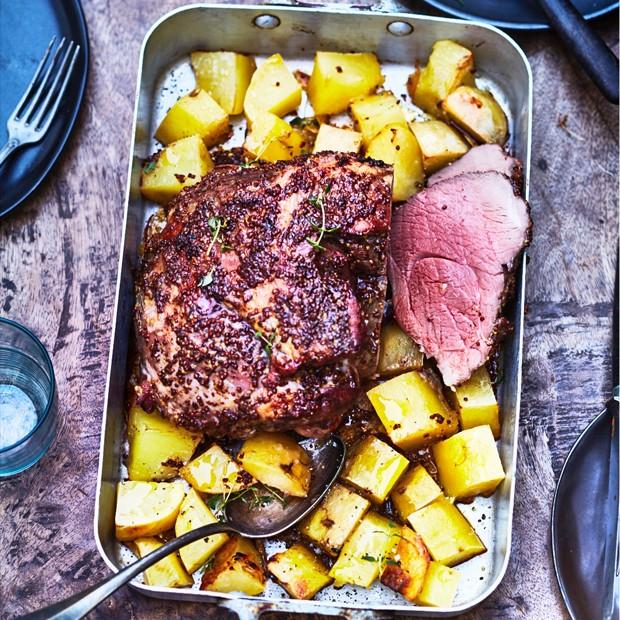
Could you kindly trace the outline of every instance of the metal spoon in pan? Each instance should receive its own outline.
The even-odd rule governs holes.
[[[299,443],[308,452],[312,463],[312,475],[310,489],[307,498],[287,498],[288,502],[269,502],[257,508],[248,504],[240,498],[229,502],[226,508],[226,521],[201,527],[171,540],[143,558],[124,568],[101,583],[58,603],[24,616],[21,620],[77,620],[85,615],[114,592],[149,567],[178,549],[197,540],[222,532],[237,534],[249,538],[266,538],[277,536],[297,523],[316,506],[336,480],[343,466],[346,453],[345,445],[338,436],[332,435],[324,439],[306,439]]]

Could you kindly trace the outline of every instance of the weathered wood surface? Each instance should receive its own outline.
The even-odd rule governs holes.
[[[39,466],[13,480],[0,483],[0,556],[2,563],[0,586],[0,617],[11,617],[67,596],[93,584],[109,573],[95,549],[92,528],[101,414],[109,342],[138,54],[141,41],[149,25],[166,11],[184,3],[180,0],[136,0],[110,3],[105,0],[84,1],[91,36],[92,64],[86,99],[77,128],[58,166],[34,198],[0,225],[0,314],[30,325],[52,352],[58,381],[63,428],[55,445]],[[517,36],[532,63],[535,87],[535,107],[531,201],[535,226],[528,282],[529,309],[525,339],[524,386],[512,556],[507,575],[497,592],[464,619],[526,618],[533,620],[565,617],[552,571],[549,544],[549,524],[552,495],[559,470],[573,441],[609,395],[611,387],[611,322],[614,258],[618,235],[618,109],[603,99],[550,32]],[[125,589],[104,603],[91,617],[159,619],[221,617],[225,614],[207,606],[150,600]],[[595,27],[618,53],[617,14],[599,21]],[[425,11],[423,3],[411,6]]]

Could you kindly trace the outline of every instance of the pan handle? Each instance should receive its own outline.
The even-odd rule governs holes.
[[[165,543],[154,551],[133,563],[123,568],[100,583],[82,592],[76,594],[62,601],[20,617],[19,620],[78,620],[82,618],[123,585],[163,558],[186,545],[211,535],[222,532],[239,533],[238,531],[224,523],[219,522],[197,528]]]
[[[617,104],[619,99],[618,59],[596,32],[590,27],[570,0],[538,0],[553,27],[567,47],[576,58],[599,89],[610,102]]]
[[[219,607],[224,608],[236,614],[239,620],[257,620],[262,614],[275,612],[290,613],[317,614],[343,618],[349,620],[386,620],[392,618],[393,614],[388,611],[383,611],[348,609],[326,606],[319,606],[313,605],[311,609],[306,607],[307,601],[297,601],[289,599],[283,599],[273,602],[267,602],[249,599],[230,599],[220,603]]]

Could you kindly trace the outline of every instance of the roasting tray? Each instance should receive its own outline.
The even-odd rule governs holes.
[[[159,121],[177,97],[192,88],[194,83],[187,54],[194,49],[230,50],[264,56],[280,51],[290,67],[309,71],[316,49],[376,52],[382,63],[387,85],[398,97],[405,92],[406,76],[417,59],[425,60],[435,39],[454,38],[474,51],[479,74],[507,110],[511,131],[511,147],[522,163],[527,198],[530,150],[532,77],[528,61],[516,43],[501,31],[487,25],[401,13],[380,13],[341,8],[333,9],[197,4],[178,9],[162,17],[147,33],[141,50],[125,212],[106,394],[104,406],[95,517],[95,538],[104,561],[115,571],[130,557],[114,538],[115,487],[122,475],[121,461],[124,448],[124,409],[134,296],[133,281],[144,224],[154,207],[140,196],[139,179],[143,159],[156,149],[152,136]],[[138,578],[131,586],[145,595],[161,598],[218,603],[248,620],[268,611],[298,612],[353,617],[386,617],[393,613],[433,617],[453,616],[474,607],[495,590],[506,572],[510,552],[521,381],[525,261],[518,268],[515,299],[506,312],[515,329],[502,348],[503,377],[498,394],[503,418],[500,454],[507,476],[492,498],[479,498],[462,508],[489,550],[459,567],[462,577],[454,608],[415,607],[390,590],[376,583],[370,590],[347,586],[339,590],[327,588],[312,601],[290,600],[280,587],[271,582],[262,597],[202,592],[197,589],[171,589],[146,586]],[[240,126],[234,130],[233,142],[243,140]]]

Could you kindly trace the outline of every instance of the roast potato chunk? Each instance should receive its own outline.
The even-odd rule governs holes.
[[[201,589],[216,592],[241,592],[253,596],[259,595],[263,592],[266,582],[266,576],[260,555],[255,546],[250,540],[235,535],[218,551],[208,563],[201,582]]]
[[[481,90],[472,86],[461,86],[448,96],[441,104],[443,110],[452,121],[479,141],[485,143],[495,143],[502,145],[506,142],[508,135],[508,122],[505,114],[501,107],[490,92]]]
[[[437,119],[423,122],[413,122],[410,126],[418,142],[422,155],[424,169],[427,174],[431,174],[444,167],[468,152],[469,146],[460,134],[447,124]]]
[[[200,89],[195,89],[188,94],[180,98],[170,109],[159,126],[155,134],[156,139],[166,145],[186,137],[198,134],[208,148],[225,139],[230,134],[230,126],[227,114],[215,100],[206,92]]]
[[[198,86],[210,94],[226,113],[235,115],[242,113],[244,100],[252,75],[257,67],[252,57],[234,52],[217,51],[211,52],[196,51],[191,54],[191,63],[195,73]]]
[[[440,481],[445,491],[448,495],[457,499],[465,499],[482,494],[491,494],[505,477],[504,471],[490,426],[484,425],[462,431],[432,446],[433,457],[437,465]]]
[[[295,544],[283,552],[276,554],[269,559],[267,566],[269,571],[293,599],[312,599],[319,590],[330,584],[332,580],[328,573],[328,569],[312,551],[300,544]]]
[[[374,436],[370,436],[362,440],[354,449],[347,462],[343,477],[343,479],[368,495],[375,503],[382,504],[389,493],[409,464],[408,460],[384,442]]]
[[[468,521],[458,508],[445,498],[440,498],[427,506],[413,513],[408,519],[415,531],[419,534],[434,560],[449,566],[454,566],[486,551],[486,548]]]
[[[213,169],[214,165],[209,153],[200,137],[195,135],[173,142],[148,161],[143,168],[140,183],[141,192],[144,197],[160,204],[166,204],[171,200],[185,187],[193,185],[201,180],[203,176]]]
[[[390,497],[401,518],[406,521],[411,514],[442,496],[442,492],[439,486],[422,465],[416,465],[404,474],[395,487]]]
[[[360,133],[352,130],[335,127],[327,124],[321,124],[313,148],[313,153],[324,151],[349,152],[358,153],[361,145],[361,141],[362,137]]]
[[[307,93],[315,114],[337,114],[345,111],[351,99],[373,93],[384,80],[378,60],[373,53],[343,53],[319,51],[315,57],[312,73],[308,83]]]
[[[190,489],[181,506],[175,525],[175,533],[177,537],[204,525],[208,525],[218,521],[200,496],[194,489]],[[224,545],[229,538],[227,534],[216,534],[181,547],[179,554],[186,569],[190,574],[199,568],[220,548]]]
[[[185,495],[183,483],[179,481],[169,483],[163,482],[127,481],[118,483],[117,490],[117,501],[115,517],[115,526],[116,538],[121,541],[127,541],[159,534],[173,527]]]
[[[463,84],[473,85],[474,57],[471,51],[455,42],[450,40],[438,40],[434,44],[426,66],[409,78],[408,89],[414,103],[429,114],[443,116],[440,104],[450,93]]]
[[[491,428],[495,439],[499,439],[500,431],[499,408],[488,372],[484,366],[473,373],[469,380],[456,387],[455,394],[455,399],[462,429],[467,429],[488,424]]]
[[[364,146],[367,146],[371,139],[387,126],[397,124],[406,127],[407,123],[405,115],[396,98],[390,91],[355,99],[350,103],[350,111],[355,123],[356,127],[361,133]]]
[[[286,495],[301,497],[306,497],[310,486],[310,457],[290,436],[280,433],[259,432],[245,441],[238,455],[238,459],[244,469],[261,483],[279,490]]]
[[[395,539],[396,543],[392,548],[386,560],[381,577],[381,582],[385,585],[398,592],[408,600],[413,602],[419,594],[423,586],[430,559],[428,552],[420,536],[415,533],[407,526],[402,526],[398,531],[398,535]]]
[[[198,491],[211,494],[228,494],[240,491],[254,483],[253,477],[241,469],[237,463],[216,444],[213,444],[208,450],[193,460],[180,470],[180,474]]]
[[[271,162],[282,160],[289,160],[302,153],[304,142],[302,135],[287,122],[272,113],[257,113],[252,122],[243,147],[248,155],[253,158]]]
[[[301,87],[293,75],[286,66],[281,55],[276,53],[264,61],[253,74],[244,99],[244,112],[251,123],[260,112],[268,112],[282,116],[297,109],[301,102]]]
[[[369,501],[340,484],[335,484],[330,490],[319,506],[300,526],[301,533],[314,542],[324,551],[328,554],[335,557],[348,537],[358,524],[370,506]]]
[[[406,125],[398,124],[389,124],[370,140],[366,149],[366,156],[393,165],[394,172],[393,189],[393,201],[403,201],[419,191],[422,187],[424,182],[424,171],[421,152],[415,137]]]
[[[192,432],[177,426],[156,412],[150,413],[145,412],[141,407],[133,406],[128,414],[127,431],[129,446],[127,465],[129,479],[145,481],[170,479],[177,475],[180,467],[189,461],[202,437],[200,433]]]
[[[457,413],[450,409],[432,381],[424,371],[413,371],[393,378],[371,389],[367,394],[392,442],[402,449],[415,449],[424,447],[437,440],[450,436],[458,431]]]
[[[460,575],[458,571],[437,562],[431,561],[428,568],[422,589],[417,598],[416,603],[420,605],[439,607],[450,607],[454,602],[460,579]]]
[[[418,346],[398,325],[394,320],[384,324],[381,329],[380,348],[378,367],[379,374],[383,377],[389,377],[409,371],[421,369],[423,365],[424,356]]]
[[[163,587],[187,587],[193,585],[193,580],[185,570],[177,554],[173,552],[150,567],[144,570],[144,580],[147,585]],[[131,546],[138,556],[141,558],[161,547],[163,543],[156,538],[149,537],[135,539]]]
[[[386,557],[394,543],[394,535],[399,533],[399,529],[395,523],[371,510],[365,516],[344,545],[340,554],[329,574],[334,580],[334,587],[340,587],[346,584],[353,584],[368,588],[378,577]]]

